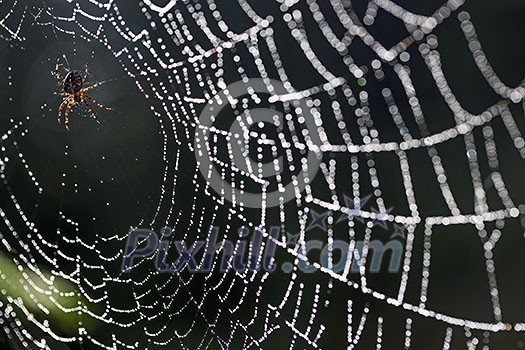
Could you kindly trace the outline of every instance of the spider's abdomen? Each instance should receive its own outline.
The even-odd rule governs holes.
[[[78,71],[70,71],[65,77],[63,83],[63,87],[64,91],[70,94],[74,94],[81,90],[83,83],[83,78],[80,72]]]

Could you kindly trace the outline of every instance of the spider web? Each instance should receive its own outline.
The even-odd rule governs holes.
[[[1,124],[1,210],[0,324],[12,348],[141,349],[145,348],[222,349],[317,348],[494,349],[519,347],[525,325],[521,312],[523,283],[516,280],[516,272],[524,263],[517,250],[523,239],[521,224],[525,143],[521,133],[525,91],[522,66],[506,67],[500,56],[486,52],[482,33],[493,32],[519,47],[519,30],[504,30],[496,24],[477,25],[476,17],[484,14],[463,1],[433,2],[412,7],[403,1],[277,1],[257,4],[246,1],[90,1],[1,3],[0,28],[5,52],[1,97],[6,115]],[[154,269],[155,257],[145,258],[130,272],[121,272],[124,247],[130,228],[148,228],[158,231],[165,226],[173,227],[176,239],[188,243],[209,239],[210,226],[218,227],[221,238],[240,243],[239,228],[261,231],[265,245],[276,244],[275,271],[220,271],[218,257],[209,273],[160,273]],[[55,122],[59,100],[49,97],[57,88],[52,74],[57,57],[63,61],[62,71],[90,66],[89,83],[111,78],[93,97],[117,110],[112,114],[100,111],[103,123],[98,127],[81,107],[72,111],[70,134]],[[370,273],[374,241],[403,243],[401,269],[394,273]],[[327,246],[327,261],[305,249],[312,239]],[[216,103],[223,109],[209,126],[201,116]],[[246,143],[241,155],[261,163],[239,162],[234,145]],[[348,242],[348,255],[338,255],[336,241]],[[273,119],[258,123],[256,109],[264,110]],[[234,86],[246,86],[245,93],[234,97]],[[523,6],[508,2],[515,13],[523,14]],[[350,269],[353,260],[360,261],[358,272]],[[247,139],[232,130],[234,122]],[[342,258],[344,270],[334,268]],[[267,171],[276,173],[262,181]],[[269,227],[280,228],[275,236]]]

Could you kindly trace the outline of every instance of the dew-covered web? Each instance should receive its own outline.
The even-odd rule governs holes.
[[[363,349],[483,349],[524,348],[523,282],[519,281],[525,262],[519,251],[523,244],[522,207],[525,142],[522,136],[524,88],[520,27],[487,13],[461,0],[414,5],[402,0],[340,1],[181,1],[28,1],[0,2],[1,70],[1,95],[0,312],[1,340],[14,348],[77,349],[272,349],[334,348]],[[155,254],[143,259],[130,271],[122,272],[123,253],[128,232],[136,227],[159,231],[164,226],[173,227],[173,240],[191,243],[209,240],[210,226],[238,245],[249,240],[238,232],[262,233],[262,247],[275,245],[274,271],[221,269],[221,254],[217,254],[210,272],[161,273],[155,269]],[[71,132],[56,122],[60,99],[52,94],[59,91],[54,75],[57,58],[62,78],[69,69],[81,70],[89,63],[88,83],[109,80],[92,95],[115,111],[95,110],[102,124],[96,124],[85,109],[75,106],[70,116]],[[378,242],[402,246],[399,269],[371,272]],[[507,9],[520,19],[524,7],[508,0]],[[322,243],[327,256],[306,248],[314,240]],[[262,264],[262,251],[247,250],[247,256]],[[347,242],[343,252],[336,242]]]

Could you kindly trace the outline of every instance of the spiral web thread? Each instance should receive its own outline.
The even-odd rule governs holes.
[[[68,1],[68,13],[58,13],[48,4],[32,7],[35,24],[52,27],[57,33],[103,44],[119,62],[151,105],[151,113],[160,120],[164,151],[164,180],[156,214],[142,222],[178,224],[173,204],[178,200],[175,191],[182,147],[193,151],[193,130],[198,127],[198,110],[234,80],[224,78],[226,67],[234,67],[238,79],[250,84],[243,65],[253,65],[272,92],[270,77],[279,79],[289,91],[285,94],[271,95],[270,102],[280,102],[292,108],[294,100],[305,99],[316,121],[322,145],[305,144],[298,140],[291,148],[306,148],[317,152],[349,155],[352,168],[351,178],[354,202],[361,202],[359,154],[369,156],[365,166],[377,205],[375,211],[347,207],[336,180],[337,161],[323,158],[318,175],[330,189],[330,200],[316,196],[315,187],[308,185],[294,200],[298,207],[299,248],[289,248],[281,239],[275,242],[286,254],[306,261],[302,248],[308,238],[307,221],[311,210],[330,210],[329,224],[334,223],[334,213],[352,212],[349,222],[357,218],[395,223],[404,227],[407,233],[404,257],[397,295],[389,295],[368,286],[366,271],[361,271],[357,282],[350,279],[348,268],[339,274],[316,262],[311,262],[317,273],[329,276],[334,284],[345,284],[377,301],[445,324],[443,350],[450,347],[456,326],[467,328],[467,348],[475,348],[482,340],[469,332],[482,331],[486,339],[494,332],[525,329],[525,323],[506,323],[500,303],[493,250],[497,244],[506,221],[520,216],[523,210],[506,186],[504,175],[499,171],[498,154],[491,121],[501,119],[517,153],[525,158],[525,144],[510,106],[522,103],[525,95],[524,86],[510,87],[501,81],[486,57],[468,13],[460,11],[464,1],[450,0],[429,16],[413,13],[390,0],[370,0],[364,18],[352,11],[351,3],[333,0],[321,10],[319,1],[277,1],[279,13],[268,17],[261,15],[245,0],[238,0],[236,8],[253,23],[242,31],[233,32],[215,0],[195,2],[170,0],[161,4],[148,0],[137,3],[146,25],[128,22],[122,10],[123,2]],[[36,305],[45,305],[41,299],[51,300],[65,314],[79,314],[115,328],[143,330],[149,345],[191,347],[186,340],[199,322],[207,324],[198,348],[231,348],[234,338],[240,335],[244,340],[242,348],[265,348],[265,342],[278,329],[289,330],[289,349],[302,347],[317,348],[326,332],[326,321],[317,314],[325,301],[321,295],[326,285],[316,284],[312,296],[306,296],[306,286],[296,280],[298,272],[294,269],[281,303],[267,304],[258,301],[269,286],[264,283],[269,274],[236,273],[231,284],[247,285],[237,307],[218,307],[216,319],[207,317],[199,306],[216,291],[208,284],[200,295],[184,294],[196,320],[183,331],[167,334],[167,329],[148,329],[155,312],[174,320],[185,309],[165,301],[157,303],[144,302],[159,289],[175,285],[186,291],[193,279],[170,277],[160,286],[135,281],[109,271],[106,265],[122,259],[122,250],[109,255],[105,247],[114,242],[123,245],[125,234],[86,241],[80,233],[72,243],[91,249],[101,255],[97,263],[84,261],[83,256],[65,250],[57,253],[78,266],[69,273],[46,251],[60,249],[58,244],[47,241],[30,219],[30,213],[17,202],[17,193],[11,193],[7,207],[16,208],[18,218],[12,219],[1,209],[2,224],[1,245],[3,251],[9,252],[23,277],[21,283]],[[435,228],[450,225],[473,225],[482,239],[493,312],[493,322],[464,319],[427,308],[427,297],[431,280],[432,237]],[[452,21],[457,18],[478,69],[500,100],[476,116],[464,109],[449,85],[442,67],[436,31],[444,21]],[[143,347],[115,331],[109,338],[97,338],[79,322],[78,335],[65,337],[50,323],[33,316],[21,298],[7,295],[0,312],[4,331],[23,344],[39,348],[52,348],[50,342],[73,343],[81,340],[105,349]],[[434,133],[430,130],[408,66],[415,53],[425,63],[441,96],[454,116],[454,126]],[[412,114],[402,114],[392,91],[386,87],[380,92],[402,140],[383,142],[374,123],[374,107],[370,102],[364,78],[382,81],[388,68],[394,71],[405,92]],[[449,215],[421,217],[412,180],[414,170],[409,163],[409,153],[421,148],[428,155]],[[474,212],[464,212],[457,203],[437,146],[455,139],[461,139],[474,193]],[[324,79],[322,84],[299,90],[295,88],[274,38],[279,34],[271,26],[277,19],[283,22],[311,65],[307,69]],[[383,197],[373,155],[391,153],[397,158],[410,215],[391,214]],[[376,327],[376,349],[381,348],[385,318],[369,321],[369,307],[356,311],[350,298],[345,304],[348,314],[346,334],[349,349],[357,347],[364,327]],[[199,229],[202,239],[220,207],[230,204],[196,179],[201,174],[194,168],[195,191],[210,194],[215,202],[207,208],[198,206],[193,197],[188,224]],[[340,57],[351,76],[361,88],[351,84],[348,77],[338,76],[325,64],[310,39],[306,20],[315,22],[327,43]],[[379,13],[387,13],[405,26],[410,35],[388,49],[367,30],[375,23]],[[419,302],[410,302],[404,299],[412,263],[416,228],[423,226],[425,238]],[[21,30],[25,17],[25,5],[16,2],[0,22],[4,35],[11,39],[23,40]],[[120,309],[110,302],[111,285],[129,286],[136,297],[136,308]],[[239,202],[228,208],[228,215],[251,227],[266,226],[267,211],[262,209],[258,220],[249,219]],[[254,298],[256,309],[252,311],[264,324],[263,329],[251,330],[252,324],[236,319],[246,298]],[[375,56],[365,68],[356,64],[348,47],[358,41],[367,46]],[[19,153],[18,158],[2,161],[2,169],[12,162],[20,163],[35,186],[27,191],[45,193],[24,154]],[[248,177],[216,154],[213,161],[228,170],[224,180]],[[3,147],[16,147],[15,136],[26,133],[21,123],[2,136]],[[321,115],[316,96],[324,94],[337,97],[328,107],[333,113]],[[66,307],[53,297],[58,294],[73,298],[84,297],[88,302]],[[496,191],[501,203],[498,208],[490,208],[487,199],[487,181]],[[34,254],[44,258],[54,269],[52,279],[34,263]],[[325,119],[336,120],[341,143],[331,143],[333,129],[324,129]],[[76,285],[75,291],[61,291],[53,282],[56,276]],[[404,347],[410,349],[412,320],[407,316],[404,331]],[[220,315],[229,319],[230,335],[215,330]],[[60,212],[59,221],[82,231],[75,219]],[[79,271],[100,270],[104,276],[93,281]],[[356,121],[342,114],[342,103],[356,110]],[[214,137],[236,137],[227,130],[214,129]],[[413,118],[419,131],[417,136],[407,127],[407,118]],[[480,164],[483,160],[489,164],[490,175],[483,179]],[[283,202],[279,207],[281,225],[288,224]],[[349,128],[357,128],[362,137],[359,141],[350,135]],[[348,225],[348,241],[356,243],[352,224]],[[474,130],[482,128],[483,144],[474,138]],[[370,241],[372,229],[369,224],[365,230],[365,242]],[[6,23],[15,13],[19,13],[17,25]],[[499,227],[488,233],[484,226],[495,222]],[[242,54],[227,54],[234,48],[245,48]],[[159,218],[166,205],[170,207],[164,221]],[[333,227],[329,225],[327,241],[333,240]],[[484,148],[487,159],[480,159],[477,152]],[[227,292],[219,299],[226,304],[230,296]],[[293,312],[285,313],[285,305],[293,305]],[[158,272],[152,271],[147,280],[153,280]],[[37,327],[25,328],[26,319]],[[344,28],[344,35],[340,36],[335,27]],[[9,182],[2,172],[3,183],[9,188]],[[12,221],[25,223],[22,227],[13,226]],[[366,248],[361,258],[366,262]]]
[[[11,4],[8,4],[3,1],[0,1],[0,6],[4,7],[8,10],[4,11],[0,20],[0,28],[3,32],[0,32],[1,38],[5,40],[13,40],[22,41],[26,38],[20,35],[22,26],[23,26],[26,14],[26,7],[22,5],[17,1],[15,1]]]

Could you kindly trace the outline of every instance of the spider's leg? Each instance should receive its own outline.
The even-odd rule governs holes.
[[[61,80],[60,79],[59,64],[59,60],[57,59],[55,70],[55,75],[57,82],[57,84],[61,87],[63,87],[63,84]]]
[[[104,84],[105,82],[106,84],[106,81],[103,81],[99,82],[91,86],[84,88],[83,91],[86,92],[93,89],[98,87]]]
[[[86,64],[85,68],[85,72],[82,80],[82,84],[84,83],[87,77],[88,71],[88,64]]]
[[[83,97],[82,100],[84,103],[86,107],[92,116],[95,120],[96,122],[100,124],[100,122],[96,116],[90,105],[88,103]]]
[[[68,131],[69,131],[69,123],[68,125],[69,120],[68,120],[70,109],[74,101],[71,97],[67,99],[69,100],[68,102],[65,113],[65,126]]]
[[[97,101],[93,98],[85,94],[84,93],[84,97],[88,99],[90,101],[95,104],[99,107],[108,110],[113,110],[113,108],[109,107],[106,106]]]
[[[64,107],[65,106],[69,104],[70,98],[71,97],[68,97],[64,99],[59,108],[58,115],[58,122],[60,125],[61,121],[62,111]]]

